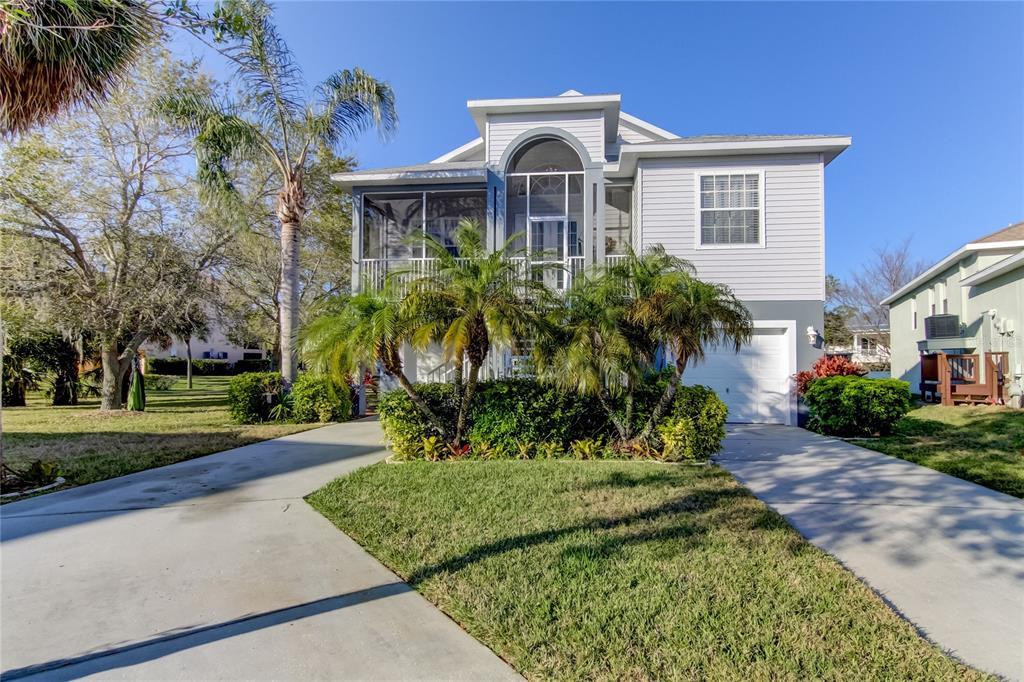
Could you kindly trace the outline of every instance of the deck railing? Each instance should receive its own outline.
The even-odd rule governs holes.
[[[405,258],[403,259],[363,259],[360,263],[360,277],[363,287],[373,290],[382,289],[389,275],[397,277],[400,288],[410,281],[438,273],[438,261],[434,258]],[[531,276],[535,280],[542,281],[555,291],[564,291],[570,287],[574,278],[580,275],[586,267],[585,257],[579,256],[558,260],[546,258],[530,258],[519,256],[509,259],[516,263],[515,271],[517,279],[524,281]]]

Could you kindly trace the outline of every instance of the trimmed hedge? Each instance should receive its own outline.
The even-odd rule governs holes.
[[[229,383],[228,393],[229,413],[234,421],[241,424],[253,424],[269,420],[272,408],[282,399],[283,387],[280,372],[248,372],[233,377]],[[271,402],[267,401],[267,393],[272,394]]]
[[[225,376],[252,371],[268,371],[270,366],[270,360],[240,360],[233,364],[225,360],[199,359],[192,359],[193,376]],[[183,358],[147,358],[147,371],[156,374],[183,376],[187,375],[187,360]]]
[[[165,375],[149,373],[144,374],[147,389],[158,391],[166,391],[171,389],[175,382],[179,381],[179,377],[171,375]]]
[[[810,382],[804,398],[810,413],[808,428],[824,434],[842,436],[862,436],[885,435],[891,433],[895,425],[911,408],[911,398],[908,382],[891,379],[871,379],[855,376],[834,376],[816,379]]]
[[[272,359],[241,359],[235,362],[231,368],[234,373],[257,372],[267,372],[272,370]]]
[[[468,423],[466,436],[471,455],[484,458],[544,458],[571,457],[583,459],[624,455],[603,446],[615,440],[615,430],[597,399],[528,379],[512,379],[479,383]],[[725,435],[726,405],[709,389],[702,386],[680,386],[676,399],[659,432],[664,447],[660,457],[674,461],[705,459],[718,450]],[[442,459],[444,445],[431,439],[438,435],[427,424],[404,391],[395,390],[382,394],[378,409],[383,429],[392,450],[401,458]],[[442,420],[454,424],[457,408],[453,384],[417,384],[417,392]],[[662,377],[652,378],[650,389],[638,392],[634,421],[638,429],[643,424],[663,386]]]
[[[346,386],[338,386],[328,375],[320,374],[306,373],[299,376],[291,388],[292,406],[292,418],[299,423],[330,422],[344,421],[350,418],[352,410],[350,392]]]

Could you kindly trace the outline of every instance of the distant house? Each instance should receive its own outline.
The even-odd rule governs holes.
[[[456,254],[454,231],[461,217],[476,219],[488,249],[499,249],[512,237],[524,274],[537,264],[550,267],[538,273],[554,291],[565,291],[585,269],[623,259],[630,250],[641,252],[657,245],[693,264],[700,278],[728,285],[753,314],[755,331],[751,342],[737,354],[728,348],[709,348],[705,358],[687,369],[686,380],[711,386],[728,405],[730,421],[795,424],[797,407],[790,376],[809,367],[823,352],[814,341],[823,327],[825,288],[825,168],[852,143],[846,135],[767,135],[681,136],[622,111],[620,94],[588,95],[569,90],[560,96],[469,101],[466,105],[480,136],[428,163],[340,173],[332,177],[353,194],[353,290],[379,287],[389,271],[429,272],[431,261],[411,235],[432,235]],[[443,381],[452,370],[434,348],[420,353],[407,348],[403,358],[407,374],[415,381]],[[493,353],[484,374],[494,377],[516,372],[517,357]]]
[[[221,360],[233,363],[243,359],[248,360],[264,359],[270,356],[267,352],[258,348],[243,348],[228,341],[224,333],[212,318],[209,331],[203,339],[192,337],[191,342],[192,360]],[[147,358],[187,358],[186,339],[172,338],[169,346],[165,348],[156,343],[150,342],[143,345],[141,349]]]
[[[849,343],[841,344],[830,344],[827,348],[827,354],[845,356],[857,363],[867,365],[876,365],[882,363],[890,363],[890,336],[888,326],[877,328],[869,326],[854,326],[849,329],[852,338]]]
[[[1008,366],[1002,370],[1008,390],[1014,383],[1019,386],[1024,372],[1024,221],[971,242],[953,252],[883,301],[890,311],[891,360],[892,376],[908,381],[915,393],[922,382],[922,359],[940,352],[951,354],[974,354],[983,359],[987,353],[1008,353]],[[984,368],[979,365],[978,380],[984,380]]]

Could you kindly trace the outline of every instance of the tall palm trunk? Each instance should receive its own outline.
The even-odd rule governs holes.
[[[122,407],[121,392],[121,369],[116,339],[104,339],[101,346],[102,386],[100,410],[107,411],[118,410]]]
[[[280,304],[280,337],[279,342],[281,354],[280,370],[285,388],[289,388],[297,377],[297,361],[295,345],[299,323],[299,261],[302,223],[305,213],[305,194],[300,178],[285,179],[285,184],[278,196],[277,215],[281,225],[281,269]]]

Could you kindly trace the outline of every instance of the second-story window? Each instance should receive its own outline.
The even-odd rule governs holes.
[[[699,176],[699,242],[701,246],[763,245],[762,212],[762,179],[760,173],[724,173]]]

